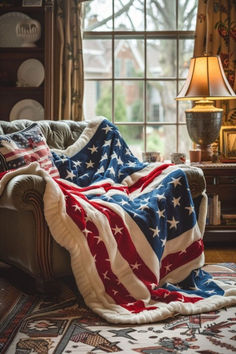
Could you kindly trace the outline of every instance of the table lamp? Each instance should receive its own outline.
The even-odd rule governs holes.
[[[189,72],[186,80],[180,92],[176,98],[176,100],[189,100],[196,101],[194,107],[185,111],[186,115],[186,123],[188,132],[191,139],[201,151],[201,161],[211,161],[212,155],[211,143],[213,143],[218,137],[222,122],[223,109],[215,107],[213,101],[218,100],[235,99],[236,95],[228,82],[224,72],[222,64],[219,56],[206,56],[193,57],[191,60]]]

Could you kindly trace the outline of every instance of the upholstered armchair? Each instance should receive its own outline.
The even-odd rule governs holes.
[[[25,272],[33,278],[39,291],[45,291],[48,287],[49,283],[63,276],[71,275],[70,257],[67,251],[56,243],[51,235],[44,217],[43,204],[43,198],[45,187],[45,181],[40,176],[32,175],[17,175],[9,181],[0,198],[0,260],[8,264],[15,266]],[[64,149],[76,141],[85,127],[87,122],[61,121],[49,121],[45,120],[36,122],[38,123],[50,149]],[[205,188],[205,182],[203,174],[199,169],[185,165],[180,166],[185,170],[193,198],[199,197]],[[17,120],[10,122],[0,121],[0,135],[8,134],[22,130],[31,125],[33,121],[27,120]]]

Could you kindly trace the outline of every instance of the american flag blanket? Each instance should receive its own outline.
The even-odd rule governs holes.
[[[29,173],[41,175],[47,181],[44,197],[44,213],[51,232],[56,241],[70,252],[73,273],[79,290],[88,306],[107,321],[115,323],[145,323],[159,321],[177,314],[191,314],[210,311],[236,303],[236,288],[231,284],[221,283],[201,268],[204,264],[204,247],[202,237],[205,225],[207,198],[204,193],[196,202],[192,199],[186,176],[182,169],[170,164],[140,162],[131,152],[116,127],[104,118],[99,117],[87,125],[78,140],[64,151],[54,149],[53,156],[61,178],[54,178],[41,168],[37,162],[5,174],[1,181],[0,194],[9,179],[16,174]]]

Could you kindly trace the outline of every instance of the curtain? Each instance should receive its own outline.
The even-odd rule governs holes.
[[[78,121],[83,119],[83,105],[84,81],[82,47],[82,0],[57,0],[56,5],[55,43],[55,65],[54,69],[55,83],[54,87],[55,93],[55,105],[54,109],[55,115],[55,119],[60,120],[73,120]]]
[[[196,29],[196,34],[194,52],[194,56],[200,56],[205,54],[210,55],[220,55],[222,63],[227,78],[231,86],[236,93],[236,0],[199,0],[198,5],[198,9]],[[236,125],[236,100],[224,101],[217,101],[216,106],[224,108],[223,125]]]

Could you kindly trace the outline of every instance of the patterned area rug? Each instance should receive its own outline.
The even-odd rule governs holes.
[[[139,353],[201,353],[208,354],[221,353],[236,353],[236,307],[226,308],[216,311],[203,314],[188,316],[177,316],[158,323],[147,325],[110,325],[88,309],[72,284],[67,281],[60,283],[57,297],[45,298],[27,294],[17,289],[12,285],[7,284],[0,280],[0,291],[5,293],[4,309],[0,306],[0,353],[16,354],[27,354],[32,353],[45,354],[74,353],[104,353],[108,352]],[[215,277],[228,283],[236,283],[236,264],[219,264],[217,265],[208,265],[204,268]]]

